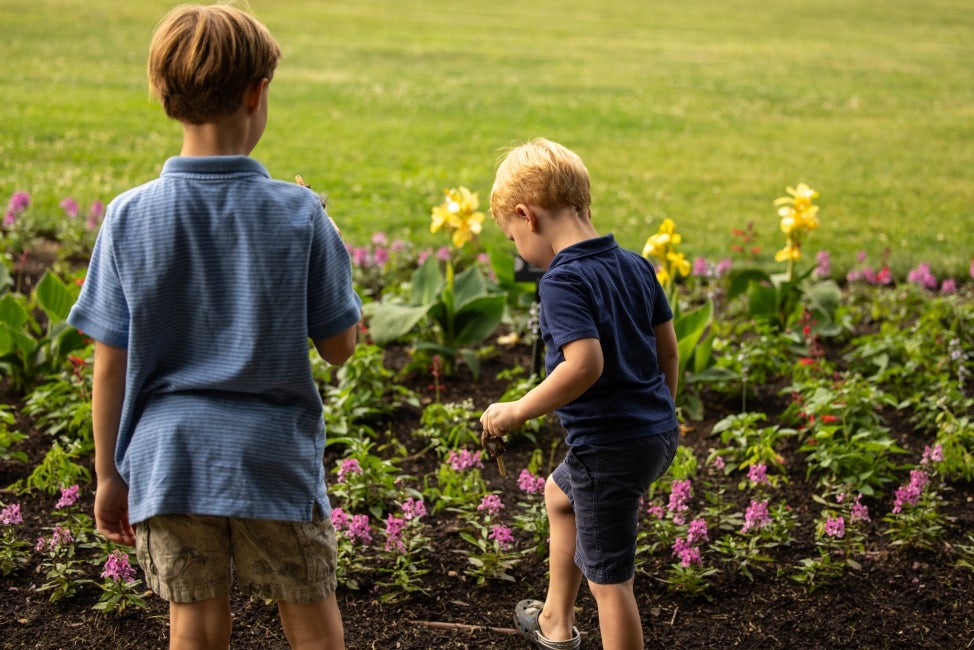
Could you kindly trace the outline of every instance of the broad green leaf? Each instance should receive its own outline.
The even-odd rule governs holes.
[[[66,284],[51,272],[47,271],[35,290],[37,302],[51,320],[53,322],[65,321],[74,302],[74,297]]]

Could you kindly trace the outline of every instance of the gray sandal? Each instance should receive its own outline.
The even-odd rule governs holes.
[[[521,635],[535,646],[543,650],[578,650],[581,645],[581,638],[577,628],[572,628],[572,638],[565,641],[552,641],[543,636],[540,630],[538,619],[543,607],[543,602],[529,599],[520,601],[515,608],[514,621],[517,629]]]

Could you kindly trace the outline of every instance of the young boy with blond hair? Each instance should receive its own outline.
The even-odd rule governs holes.
[[[601,640],[605,650],[640,650],[644,647],[641,620],[633,590],[638,507],[651,482],[663,474],[672,462],[680,438],[674,403],[678,378],[678,353],[672,313],[652,265],[636,253],[620,248],[612,235],[599,236],[592,223],[589,173],[579,156],[556,142],[539,138],[512,149],[499,165],[491,195],[491,215],[527,262],[546,270],[539,282],[541,335],[546,349],[546,377],[520,400],[490,404],[480,417],[485,437],[502,437],[535,418],[555,410],[566,430],[567,456],[546,480],[545,501],[550,526],[549,557],[550,579],[545,600],[521,600],[515,609],[515,623],[521,634],[539,649],[572,650],[581,647],[581,637],[575,626],[574,605],[584,576],[597,603]]]
[[[111,203],[94,248],[85,284],[68,320],[95,340],[92,408],[97,482],[94,511],[97,529],[113,542],[134,546],[150,587],[170,603],[170,648],[228,648],[231,636],[231,575],[244,593],[277,601],[285,634],[292,647],[343,649],[343,624],[336,597],[336,544],[323,467],[325,436],[321,398],[310,369],[309,338],[325,361],[341,365],[355,350],[361,303],[352,286],[350,262],[342,240],[314,192],[294,184],[272,180],[264,167],[249,156],[266,129],[269,85],[282,52],[266,27],[232,5],[183,5],[166,14],[153,35],[148,62],[149,87],[184,131],[180,154],[167,160],[158,179],[123,193]]]

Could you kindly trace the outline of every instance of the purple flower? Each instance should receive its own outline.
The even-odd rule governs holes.
[[[386,521],[385,536],[386,534],[385,551],[396,550],[404,553],[406,549],[402,539],[402,534],[406,524],[406,520],[401,518],[396,517],[389,515]]]
[[[909,272],[907,276],[907,281],[911,283],[916,284],[930,290],[936,289],[938,285],[938,281],[931,271],[929,263],[924,262],[920,262],[917,267]]]
[[[702,256],[699,256],[694,259],[691,273],[693,277],[707,277],[709,273],[709,266],[706,259]]]
[[[27,192],[23,191],[15,191],[12,196],[8,204],[8,210],[16,215],[24,211],[30,206],[31,198]]]
[[[353,515],[347,527],[346,534],[354,541],[358,541],[365,545],[372,543],[371,529],[368,516],[364,514]]]
[[[436,258],[441,261],[448,261],[451,257],[451,253],[450,248],[446,246],[441,246],[436,252]]]
[[[856,498],[851,509],[851,516],[850,518],[852,523],[859,522],[870,522],[871,520],[869,516],[869,510],[867,506],[861,503],[862,493],[859,493]]]
[[[353,458],[349,458],[342,460],[337,473],[337,479],[339,483],[344,483],[349,475],[361,475],[363,472],[358,460]]]
[[[7,525],[18,525],[24,522],[23,521],[21,511],[21,507],[19,503],[6,505],[0,512],[0,523]]]
[[[71,197],[67,197],[60,202],[60,207],[65,211],[66,215],[69,219],[73,219],[77,217],[80,211],[80,207],[76,200]]]
[[[523,491],[529,494],[543,493],[546,481],[545,478],[534,475],[529,470],[525,468],[521,472],[518,478],[518,487]]]
[[[385,232],[379,231],[372,235],[371,240],[372,244],[378,246],[385,246],[388,242],[388,238]]]
[[[824,527],[824,531],[827,536],[835,538],[840,538],[844,537],[845,531],[845,522],[842,516],[834,518],[827,518]]]
[[[728,257],[717,262],[714,271],[715,276],[718,278],[722,277],[728,273],[731,269],[732,264],[732,260]]]
[[[657,519],[662,519],[665,515],[666,510],[660,505],[656,503],[651,503],[647,509],[647,513]]]
[[[448,455],[447,462],[454,471],[463,471],[472,468],[483,468],[483,465],[480,452],[473,452],[463,449],[458,452],[451,449]]]
[[[767,466],[762,463],[760,464],[755,464],[750,466],[748,472],[748,480],[755,485],[763,484],[768,482],[767,473]]]
[[[15,224],[17,218],[17,214],[12,210],[7,210],[4,214],[2,222],[2,227],[9,227]]]
[[[350,520],[348,514],[341,508],[333,508],[331,514],[331,520],[335,529],[339,531],[347,527]]]
[[[135,570],[131,567],[128,554],[118,550],[113,550],[106,560],[101,577],[116,582],[120,582],[130,584],[135,581]]]
[[[704,541],[709,541],[707,524],[705,520],[701,518],[702,519],[696,519],[690,522],[687,532],[687,543],[694,544]]]
[[[760,501],[752,500],[745,511],[744,525],[741,530],[741,533],[746,533],[752,530],[760,529],[771,523],[771,519],[768,511],[768,503],[766,500]]]
[[[942,445],[938,443],[931,447],[925,445],[921,460],[921,465],[926,465],[933,462],[942,462],[944,459]]]
[[[355,247],[350,251],[351,255],[352,264],[357,267],[366,268],[370,266],[370,258],[368,250],[363,247]]]
[[[814,275],[819,278],[826,278],[831,276],[831,263],[830,252],[822,250],[817,253],[816,258],[816,266],[813,271]]]
[[[409,498],[403,503],[402,508],[404,514],[404,518],[408,521],[409,520],[418,519],[426,515],[427,511],[423,499],[417,499]]]
[[[74,504],[77,500],[79,496],[79,487],[77,484],[67,488],[61,488],[61,497],[54,507],[58,509],[68,507]]]
[[[491,516],[497,515],[505,507],[498,495],[494,494],[485,495],[477,508],[478,511],[486,511]]]
[[[673,521],[678,524],[682,524],[685,520],[682,513],[688,510],[687,503],[691,495],[691,481],[688,479],[677,479],[672,482],[667,510],[673,514]]]
[[[373,254],[373,260],[375,265],[380,267],[385,265],[389,258],[389,254],[387,249],[383,247],[375,247]]]
[[[908,484],[896,490],[892,512],[896,514],[900,513],[905,505],[915,506],[919,501],[920,496],[929,482],[929,476],[922,470],[912,470],[910,474],[911,478]]]
[[[699,548],[694,546],[683,538],[677,538],[674,543],[672,549],[672,554],[680,559],[680,564],[685,568],[695,565],[702,565],[702,555]]]
[[[952,278],[944,279],[941,285],[940,291],[942,295],[948,295],[953,294],[957,292],[957,286],[956,281]]]
[[[493,525],[487,538],[495,541],[501,550],[505,550],[511,547],[515,541],[511,529],[505,526],[499,525]]]

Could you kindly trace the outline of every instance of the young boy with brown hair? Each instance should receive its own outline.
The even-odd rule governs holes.
[[[539,138],[511,150],[499,165],[491,196],[491,212],[498,225],[527,262],[546,270],[539,282],[541,334],[546,348],[546,378],[519,401],[491,403],[480,417],[485,437],[503,437],[530,420],[555,410],[562,419],[569,451],[545,483],[545,502],[550,525],[549,558],[550,580],[545,601],[523,600],[515,608],[515,623],[520,632],[539,649],[569,650],[581,647],[581,638],[574,624],[574,605],[584,576],[598,605],[600,636],[605,650],[642,650],[642,625],[633,590],[638,507],[651,482],[664,473],[673,460],[679,436],[674,403],[678,378],[678,353],[672,313],[652,265],[636,253],[620,248],[612,235],[599,236],[592,223],[589,173],[578,155],[557,143]]]
[[[294,184],[272,180],[264,167],[250,156],[267,124],[269,86],[282,51],[263,24],[231,5],[187,5],[175,8],[159,23],[151,42],[148,65],[149,87],[184,131],[180,155],[166,160],[160,178],[123,193],[111,203],[94,248],[86,280],[68,321],[95,340],[92,410],[97,481],[94,512],[97,529],[114,542],[135,546],[149,586],[170,603],[170,648],[228,648],[231,635],[230,591],[232,574],[243,592],[277,601],[284,631],[292,648],[344,648],[343,624],[336,597],[336,546],[323,464],[325,437],[321,398],[310,369],[309,338],[325,361],[341,365],[355,350],[361,302],[352,287],[350,262],[342,240],[314,192]]]

